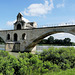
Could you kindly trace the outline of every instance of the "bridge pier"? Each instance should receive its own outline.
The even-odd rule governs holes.
[[[20,43],[11,42],[7,42],[6,45],[5,49],[7,50],[5,51],[15,52],[19,52],[20,50]]]
[[[30,52],[34,54],[35,54],[36,48],[36,46],[32,48],[26,48],[25,50],[25,44],[21,45],[20,43],[16,42],[7,42],[5,48],[6,51],[13,52]]]
[[[25,52],[32,52],[30,53],[35,54],[36,50],[36,46],[32,47],[34,48],[29,48],[25,49]]]

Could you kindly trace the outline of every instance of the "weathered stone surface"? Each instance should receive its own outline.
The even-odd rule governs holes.
[[[6,50],[11,51],[15,48],[14,47],[13,48],[14,44],[16,44],[16,43],[12,43],[10,42],[15,42],[14,39],[14,35],[16,32],[17,36],[17,42],[18,43],[20,44],[14,45],[17,47],[19,47],[15,49],[18,49],[18,51],[36,51],[34,50],[33,50],[37,43],[44,38],[50,35],[57,33],[63,32],[67,33],[71,33],[71,34],[75,35],[75,30],[74,32],[75,28],[75,25],[71,26],[61,26],[57,27],[59,26],[55,27],[51,27],[39,28],[28,29],[16,30],[12,30],[0,31],[0,36],[6,43]],[[25,32],[26,36],[25,34],[26,38],[26,39],[23,40],[22,38],[22,34],[24,34]],[[7,40],[7,34],[10,34],[10,40]]]
[[[22,19],[21,17],[23,16],[20,15],[18,16],[17,17],[17,21],[14,26],[14,30],[8,30],[0,31],[0,37],[5,41],[6,45],[6,51],[17,51],[24,52],[24,51],[28,52],[32,51],[30,52],[34,53],[36,49],[36,44],[44,38],[50,35],[57,33],[63,32],[67,33],[71,33],[71,34],[75,35],[75,25],[66,26],[62,26],[50,27],[36,28],[37,24],[35,22],[33,23],[28,23],[27,27],[28,26],[27,28],[26,25],[27,24],[21,23]],[[16,26],[19,25],[18,27]],[[19,20],[18,18],[19,16]],[[9,37],[8,35],[9,33]]]

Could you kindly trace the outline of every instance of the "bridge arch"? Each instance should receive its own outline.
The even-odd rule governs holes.
[[[29,48],[30,49],[34,48],[41,40],[50,35],[52,35],[58,33],[68,33],[74,35],[75,35],[75,34],[74,34],[70,32],[62,31],[55,31],[51,32],[41,33],[43,34],[39,36],[32,41],[33,42],[28,45],[30,46],[27,46],[27,50]]]
[[[63,34],[69,33],[67,32],[58,32],[54,33],[50,33],[44,34],[35,39],[33,42],[37,43],[36,44],[40,42],[41,40],[50,35],[58,34],[59,33],[65,33]],[[70,33],[68,34],[74,35],[74,34],[69,32]],[[60,34],[60,35],[61,35],[62,34]]]

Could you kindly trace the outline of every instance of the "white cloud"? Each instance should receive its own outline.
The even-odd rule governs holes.
[[[60,3],[55,6],[58,8],[60,8],[65,6],[65,0],[63,0],[63,3]]]
[[[8,20],[7,25],[11,26],[17,21],[15,20],[13,21],[9,21]]]
[[[45,1],[45,3],[43,5],[42,3],[38,4],[32,4],[27,8],[23,11],[23,14],[29,16],[36,16],[45,15],[46,14],[54,8],[53,4],[53,0],[50,0],[50,2],[46,0]]]

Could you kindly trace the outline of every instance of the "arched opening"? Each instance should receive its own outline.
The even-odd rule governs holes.
[[[59,33],[57,33],[49,35],[44,38],[40,38],[43,40],[44,39],[43,43],[47,41],[44,40],[49,40],[46,42],[54,43],[52,42],[57,40],[60,41],[60,42],[66,38],[70,38],[66,40],[68,41],[75,42],[75,38],[74,40],[75,36],[74,35],[70,33],[67,33],[63,32],[65,33],[61,32]]]
[[[70,38],[71,39],[71,41],[69,40],[67,41],[74,42],[74,44],[73,45],[75,46],[75,39],[74,38],[75,38],[75,36],[72,33],[59,33],[59,32],[56,32],[56,33],[47,33],[47,34],[41,35],[32,41],[32,43],[27,48],[32,48],[35,47],[42,39],[47,39],[49,36],[53,36],[54,37],[54,39],[57,39],[58,38],[61,41],[61,39],[65,40],[64,39],[67,40],[67,39],[64,38]],[[50,48],[51,45],[46,45],[45,43],[44,45],[40,45],[41,47],[45,45],[46,49]],[[37,51],[38,49],[36,48]],[[54,35],[56,35],[55,37]],[[61,39],[59,37],[61,37]],[[53,47],[54,45],[52,45]],[[56,38],[56,37],[58,37]],[[43,47],[45,49],[44,47]],[[47,48],[47,47],[49,47]],[[63,38],[62,38],[63,37]],[[56,45],[55,46],[56,46]],[[61,45],[62,46],[62,45]],[[66,45],[67,46],[67,45]],[[68,45],[69,46],[69,45]],[[47,47],[46,47],[47,46]],[[42,48],[41,49],[42,49]]]
[[[15,32],[14,37],[14,41],[17,41],[18,37],[18,36]]]
[[[36,44],[38,44],[36,50],[38,51],[42,51],[43,49],[47,49],[51,47],[55,47],[57,48],[64,47],[68,47],[68,46],[72,47],[70,46],[75,47],[75,36],[73,34],[67,33],[58,33],[50,35],[45,38],[44,38],[38,43]]]
[[[54,37],[55,41],[57,41],[62,42],[62,40],[64,44],[68,46],[70,42],[71,43],[72,43],[72,46],[74,45],[75,41],[75,36],[73,34],[69,33],[58,33],[51,35]],[[66,42],[67,42],[67,43],[66,44]],[[70,45],[71,45],[71,44],[70,44]]]
[[[17,30],[20,30],[21,29],[21,25],[19,23],[17,26]]]
[[[0,50],[5,50],[5,42],[0,36]]]
[[[7,34],[7,40],[10,40],[10,34]]]
[[[25,32],[22,36],[22,40],[25,40],[26,39],[26,35]]]

